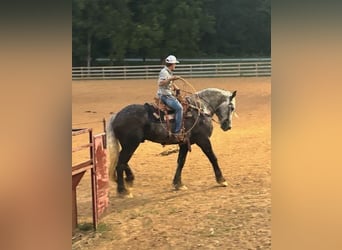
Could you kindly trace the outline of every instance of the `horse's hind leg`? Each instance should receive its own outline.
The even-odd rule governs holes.
[[[123,172],[125,171],[126,175],[126,181],[129,186],[133,185],[134,176],[132,172],[132,171],[128,165],[128,162],[139,145],[141,141],[137,140],[131,139],[129,140],[125,143],[121,142],[121,149],[119,157],[117,167],[116,165],[117,179],[117,189],[119,196],[128,197],[132,197],[130,191],[126,188],[125,183],[123,176]]]
[[[124,171],[126,175],[125,181],[127,186],[129,187],[133,187],[134,178],[135,178],[133,173],[131,169],[127,163],[126,166],[124,170]]]
[[[118,163],[116,167],[117,179],[117,191],[119,196],[124,197],[130,197],[132,196],[128,190],[126,188],[123,177],[124,167],[125,169],[125,164],[119,163]]]
[[[228,186],[228,185],[225,179],[222,175],[222,173],[219,167],[217,159],[212,149],[211,143],[209,139],[210,138],[202,138],[195,143],[200,147],[211,163],[212,164],[216,179],[217,183],[218,183],[222,186]]]
[[[124,167],[124,171],[126,175],[125,182],[126,180],[126,184],[130,187],[134,186],[133,185],[134,177],[134,175],[131,169],[127,163]],[[117,181],[117,174],[115,170],[114,175],[114,179],[116,183]]]
[[[173,180],[173,184],[176,190],[185,190],[188,188],[182,183],[181,179],[181,175],[182,171],[186,158],[188,151],[188,145],[186,144],[181,144],[180,146],[179,155],[178,153],[177,167],[175,175]]]

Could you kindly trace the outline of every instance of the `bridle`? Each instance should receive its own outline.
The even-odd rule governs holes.
[[[200,99],[206,103],[213,111],[213,113],[217,113],[216,112],[220,107],[223,103],[219,105],[216,109],[205,99],[196,94],[199,98]],[[227,101],[229,101],[228,106],[228,110],[229,114],[233,112],[234,110],[233,104],[230,99],[230,98],[229,96]],[[217,123],[219,124],[221,122],[216,121],[212,116],[212,120]]]
[[[216,108],[213,107],[206,99],[202,97],[198,94],[197,93],[193,93],[183,90],[181,90],[185,93],[194,95],[197,98],[201,100],[205,103],[206,103],[208,107],[210,107],[213,113],[214,114],[215,114],[217,110],[220,106],[220,105]],[[233,106],[233,104],[230,99],[230,97],[229,96],[227,101],[229,101],[228,106],[229,110],[230,108],[229,113],[230,113],[234,111]],[[193,86],[184,79],[180,77],[180,80],[184,81],[186,83],[192,87]],[[212,121],[216,122],[216,123],[220,124],[220,122],[215,120],[213,117],[211,117]],[[239,116],[237,115],[235,111],[234,114],[237,118]],[[200,112],[200,107],[196,107],[199,111]]]

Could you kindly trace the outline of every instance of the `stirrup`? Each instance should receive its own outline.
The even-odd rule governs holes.
[[[180,132],[176,134],[173,134],[173,136],[177,141],[182,142],[185,140],[185,133],[181,132]]]

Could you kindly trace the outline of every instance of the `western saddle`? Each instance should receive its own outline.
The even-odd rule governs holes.
[[[172,134],[173,135],[171,131],[170,120],[174,119],[174,110],[161,101],[161,99],[155,96],[153,106],[158,110],[159,110],[164,113],[164,117],[167,127],[168,132],[171,138]],[[182,121],[181,135],[177,138],[179,141],[183,141],[185,139],[186,133],[184,125],[184,116],[185,118],[188,111],[189,106],[190,106],[188,101],[180,95],[178,95],[177,98],[178,100],[181,104],[183,108]],[[158,119],[160,119],[159,115],[155,113],[153,115]]]

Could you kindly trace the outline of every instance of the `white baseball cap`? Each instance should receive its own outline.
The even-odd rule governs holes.
[[[174,55],[170,55],[165,59],[166,63],[175,64],[175,63],[179,63],[179,62],[175,56]]]

